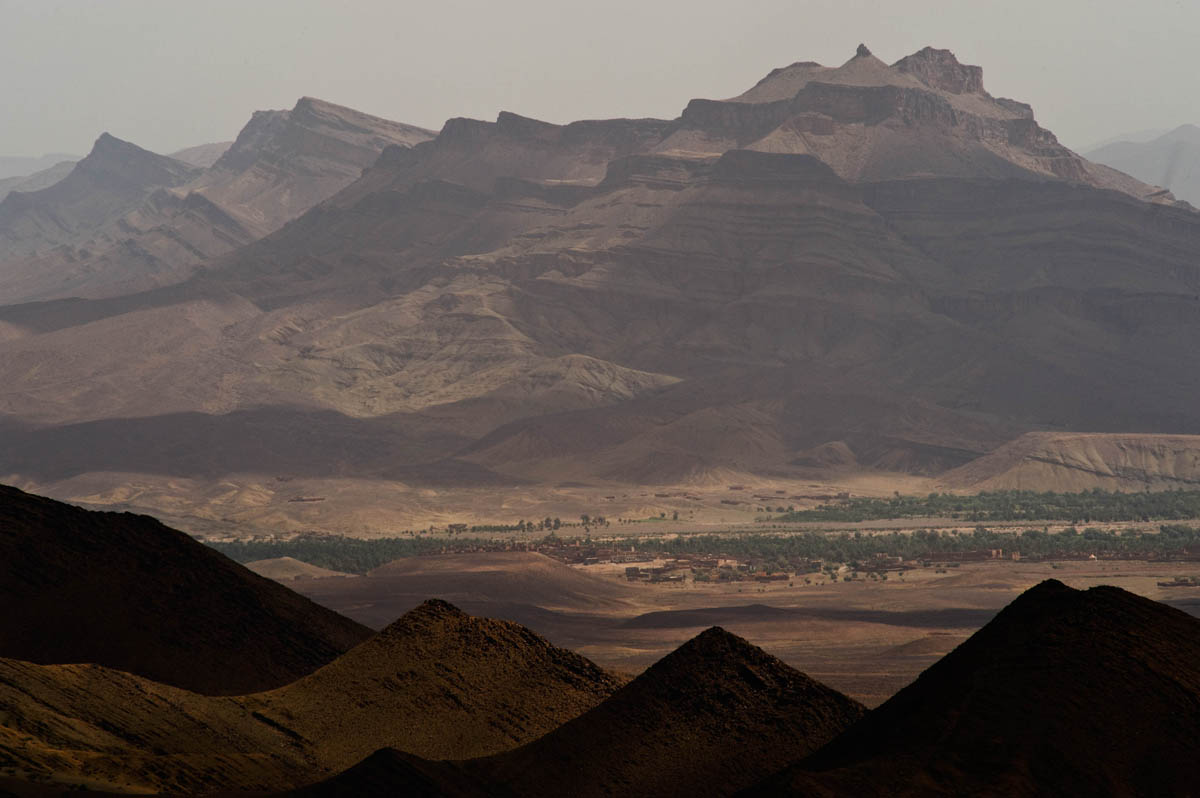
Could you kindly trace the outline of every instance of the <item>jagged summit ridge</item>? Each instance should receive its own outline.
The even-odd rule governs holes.
[[[896,62],[892,67],[902,72],[912,74],[929,86],[956,94],[970,93],[985,94],[983,83],[983,69],[978,66],[961,64],[949,49],[937,49],[927,46],[921,50]]]
[[[682,113],[680,128],[659,149],[718,153],[737,148],[812,154],[827,163],[844,178],[856,182],[928,177],[1053,179],[1120,191],[1157,204],[1174,204],[1175,198],[1162,190],[1083,159],[1060,144],[1051,132],[1037,125],[1030,105],[992,96],[984,89],[982,67],[961,63],[952,51],[928,46],[889,65],[861,44],[852,58],[836,68],[802,61],[772,72],[743,94],[725,101],[693,100]]]

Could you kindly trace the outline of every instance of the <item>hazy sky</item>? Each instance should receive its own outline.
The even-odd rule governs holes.
[[[1002,2],[923,0],[741,0],[588,0],[496,0],[492,2],[375,0],[196,0],[0,0],[0,155],[36,155],[48,152],[85,153],[103,130],[160,152],[234,137],[254,109],[289,107],[308,94],[385,117],[437,129],[452,115],[491,119],[502,109],[556,122],[614,116],[675,116],[692,97],[722,98],[739,93],[772,69],[801,59],[836,65],[850,58],[860,40],[889,63],[927,44],[952,49],[963,62],[982,65],[989,92],[1031,102],[1041,123],[1077,149],[1123,132],[1200,122],[1195,43],[1200,32],[1200,3],[1195,0],[1006,0]]]

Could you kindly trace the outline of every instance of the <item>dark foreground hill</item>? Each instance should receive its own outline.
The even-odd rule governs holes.
[[[1177,610],[1111,586],[1077,591],[1051,579],[1024,593],[979,632],[829,746],[749,792],[756,795],[1195,795],[1200,789],[1200,762],[1195,753],[1200,734],[1200,621]]]
[[[431,794],[541,796],[570,795],[729,795],[753,782],[762,774],[821,746],[862,717],[862,705],[814,681],[735,635],[715,626],[677,649],[598,706],[524,747],[492,757],[459,763],[432,763],[398,751],[381,751],[335,779],[302,792],[305,796],[366,794],[389,784]]]
[[[1171,608],[1110,586],[1078,592],[1052,579],[1026,592],[979,632],[885,704],[857,720],[861,707],[783,666],[734,636],[715,628],[694,639],[594,709],[531,744],[498,756],[466,762],[432,762],[397,750],[381,750],[335,778],[293,793],[309,797],[373,794],[398,790],[422,796],[656,795],[847,795],[1143,796],[1196,795],[1200,766],[1194,751],[1200,735],[1200,621]],[[770,777],[771,761],[789,757],[795,763]]]
[[[100,789],[192,794],[217,790],[277,790],[309,783],[351,766],[381,747],[393,747],[434,759],[488,756],[526,744],[596,705],[618,689],[620,681],[577,654],[557,648],[518,624],[468,616],[442,601],[429,601],[406,614],[389,627],[315,673],[280,689],[246,696],[206,697],[100,666],[46,666],[0,658],[0,774],[15,771],[33,778]]]
[[[0,656],[44,664],[96,663],[202,693],[235,694],[276,687],[312,672],[371,635],[368,629],[259,576],[191,538],[148,517],[122,513],[91,512],[0,485],[0,633]]]
[[[528,629],[512,622],[472,617],[444,601],[431,600],[410,611],[374,637],[309,676],[282,688],[247,700],[259,713],[309,740],[320,741],[319,759],[334,768],[346,767],[386,744],[432,759],[462,759],[493,754],[529,742],[608,698],[620,685],[620,681],[581,655],[556,647]]]

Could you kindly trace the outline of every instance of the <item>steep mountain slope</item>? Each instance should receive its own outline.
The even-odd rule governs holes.
[[[199,794],[219,789],[277,789],[290,784],[304,784],[322,772],[305,759],[304,743],[266,721],[255,717],[237,698],[203,696],[114,669],[93,665],[38,665],[18,660],[0,658],[0,758],[6,773],[33,782],[79,790],[80,785],[94,791]]]
[[[6,767],[62,783],[84,782],[95,788],[181,792],[278,789],[307,783],[346,768],[382,747],[399,747],[425,757],[466,757],[493,754],[535,739],[611,695],[620,683],[584,658],[558,648],[516,624],[469,617],[443,602],[427,602],[318,672],[278,690],[246,696],[206,697],[99,666],[43,666],[0,658],[0,752]]]
[[[378,118],[311,98],[302,98],[292,110],[257,112],[232,144],[205,145],[178,153],[183,161],[205,168],[184,184],[168,184],[96,230],[89,238],[26,258],[0,249],[0,298],[12,302],[68,296],[113,296],[184,280],[198,264],[262,237],[352,182],[389,146],[407,147],[433,137],[430,131]],[[4,230],[4,217],[0,213],[0,231]]]
[[[516,795],[555,795],[568,783],[578,795],[608,795],[622,793],[713,795],[732,794],[780,763],[817,749],[858,720],[864,709],[856,702],[812,680],[734,635],[715,626],[680,647],[599,706],[526,747],[478,763],[477,776],[491,794],[505,789]]]
[[[379,747],[393,747],[432,759],[462,759],[499,752],[535,739],[607,698],[620,684],[616,679],[581,656],[552,646],[538,635],[512,622],[470,617],[446,602],[431,599],[409,612],[370,640],[309,676],[251,701],[258,711],[305,738],[321,741],[320,759],[332,768],[346,768]]]
[[[817,754],[765,783],[748,794],[964,795],[1189,795],[1200,772],[1192,744],[1200,730],[1200,621],[1177,610],[1110,586],[1077,592],[1052,579],[1026,592],[971,638]]]
[[[865,51],[835,70],[804,63],[778,71],[734,101],[694,101],[677,120],[605,120],[553,125],[503,112],[494,123],[452,119],[433,140],[388,148],[360,179],[276,232],[219,259],[179,286],[104,300],[47,302],[0,308],[0,404],[19,441],[0,469],[47,483],[98,469],[211,477],[232,472],[436,479],[458,484],[578,481],[684,482],[743,472],[808,480],[822,473],[821,446],[837,446],[841,467],[935,474],[959,466],[1031,430],[1200,434],[1197,316],[1200,311],[1200,215],[1156,190],[1077,157],[1036,124],[1028,107],[986,94],[978,68],[961,65],[947,51],[925,49],[888,67]],[[232,165],[273,122],[264,117],[209,172]],[[245,452],[256,435],[273,443]]]
[[[303,795],[361,794],[368,784],[381,788],[412,788],[413,780],[427,781],[428,794],[551,796],[569,792],[574,795],[729,795],[750,784],[764,772],[819,747],[858,720],[864,711],[861,705],[799,673],[741,639],[715,626],[680,647],[598,706],[526,746],[491,758],[455,763],[424,762],[399,752],[380,752],[333,780],[296,793]]]
[[[1087,153],[1089,159],[1121,171],[1147,182],[1164,186],[1180,199],[1200,206],[1200,126],[1186,124],[1144,142],[1120,141],[1105,145]]]
[[[231,146],[189,190],[201,193],[259,236],[267,234],[357,179],[387,146],[407,148],[434,137],[431,131],[375,117],[313,98],[301,98],[290,111],[256,112]]]
[[[64,243],[75,243],[140,205],[157,189],[179,186],[195,177],[198,170],[181,162],[149,152],[105,133],[99,137],[89,155],[77,163],[67,177],[52,186],[35,192],[10,194],[0,201],[0,259],[6,261],[33,254]]]
[[[320,667],[368,636],[369,630],[243,568],[183,534],[141,515],[91,512],[0,486],[0,599],[6,610],[0,617],[0,656],[40,663],[95,663],[131,672],[180,687],[213,694],[234,694],[286,684]]]

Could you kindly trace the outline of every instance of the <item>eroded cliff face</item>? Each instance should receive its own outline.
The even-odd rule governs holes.
[[[679,128],[663,147],[717,152],[735,146],[774,152],[810,153],[822,159],[848,180],[862,181],[931,176],[1055,178],[1125,192],[1137,197],[1170,204],[1175,199],[1154,187],[1090,163],[1061,145],[1053,134],[1038,125],[1028,105],[986,93],[981,67],[960,64],[950,51],[927,47],[888,66],[862,45],[854,57],[840,67],[830,68],[804,61],[775,71],[745,94],[727,101],[695,100],[684,110]]]

